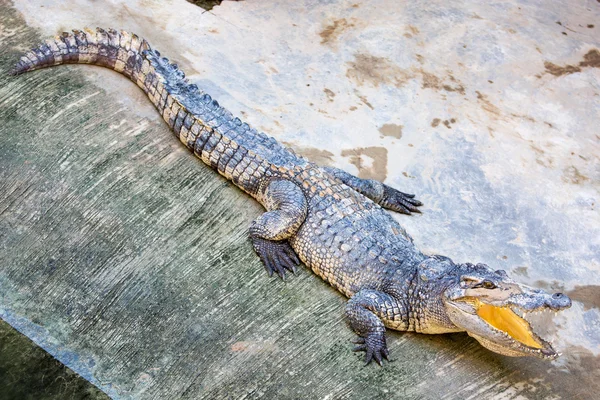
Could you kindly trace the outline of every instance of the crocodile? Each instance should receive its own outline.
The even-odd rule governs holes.
[[[433,334],[466,332],[490,350],[508,356],[534,356],[553,360],[558,354],[550,343],[539,336],[528,319],[529,314],[545,310],[556,312],[570,307],[572,301],[564,294],[547,292],[518,283],[502,270],[494,270],[485,264],[455,263],[448,257],[424,254],[416,248],[411,237],[386,209],[406,214],[417,213],[422,203],[412,194],[402,192],[375,180],[362,179],[336,168],[319,166],[298,155],[272,138],[236,118],[186,78],[184,73],[142,38],[130,32],[88,28],[62,33],[24,54],[11,72],[14,76],[29,71],[61,64],[94,64],[112,69],[129,78],[143,90],[179,140],[200,159],[260,203],[267,210],[249,225],[249,239],[270,277],[275,274],[284,279],[302,263],[348,298],[345,314],[348,324],[357,335],[355,351],[364,351],[366,365],[374,359],[380,366],[389,355],[385,334],[387,329]]]

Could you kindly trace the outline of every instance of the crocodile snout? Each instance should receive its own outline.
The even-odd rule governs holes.
[[[552,308],[553,309],[563,309],[568,308],[571,306],[572,302],[570,298],[566,295],[562,293],[555,293],[550,296],[549,297],[546,302],[546,305]]]

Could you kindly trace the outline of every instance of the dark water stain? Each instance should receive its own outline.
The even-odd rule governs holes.
[[[564,292],[564,283],[556,280],[554,280],[550,282],[543,280],[537,280],[534,284],[533,286],[536,287],[541,288],[548,291],[560,292]]]
[[[523,277],[528,277],[528,271],[527,273],[528,268],[526,266],[522,266],[520,267],[514,268],[513,271],[516,275],[525,276]]]
[[[511,113],[511,117],[512,116],[516,118],[524,119],[531,122],[535,123],[536,121],[533,117],[523,114]]]
[[[328,101],[333,102],[336,95],[333,91],[325,87],[324,92],[328,99]]]
[[[301,156],[305,157],[309,160],[319,165],[328,166],[333,165],[333,160],[334,154],[326,150],[319,149],[307,146],[304,146],[290,142],[281,142],[285,145],[289,147],[296,153]]]
[[[600,389],[600,357],[582,346],[572,346],[562,350],[562,355],[560,361],[560,366],[549,363],[545,361],[526,357],[520,358],[503,358],[501,363],[498,367],[505,370],[508,374],[507,378],[512,387],[519,386],[530,386],[524,391],[529,395],[510,398],[525,398],[540,399],[553,398],[576,399],[595,399]]]
[[[385,124],[379,128],[379,132],[384,136],[393,137],[398,139],[402,138],[402,133],[403,125],[391,124]]]
[[[423,79],[422,88],[426,88],[439,89],[441,86],[441,82],[439,78],[433,74],[423,71],[421,72]]]
[[[465,93],[465,88],[461,85],[455,86],[453,87],[449,85],[443,85],[442,88],[443,89],[446,91],[453,92],[457,92],[464,95]]]
[[[482,109],[491,114],[495,117],[499,117],[501,114],[500,109],[488,100],[487,96],[478,91],[476,91],[478,101],[482,104],[481,105]]]
[[[586,176],[580,173],[578,169],[574,166],[568,166],[570,167],[566,167],[563,171],[562,180],[567,183],[576,184],[580,184],[590,179]]]
[[[548,168],[553,166],[554,162],[553,158],[542,149],[533,144],[530,144],[530,148],[535,152],[536,156],[536,163],[543,166]]]
[[[567,295],[571,297],[571,299],[580,302],[584,305],[584,310],[588,310],[592,308],[600,309],[600,285],[585,285],[581,286],[575,286],[575,288],[567,292]]]
[[[354,27],[354,24],[349,22],[344,18],[334,20],[325,27],[319,34],[321,38],[321,44],[327,45],[335,43],[339,37],[343,32],[349,28]]]
[[[387,149],[383,147],[367,147],[365,148],[358,148],[343,150],[341,154],[344,157],[349,157],[352,164],[358,168],[358,177],[365,179],[375,179],[383,182],[387,176]],[[367,156],[373,160],[372,165],[366,166],[361,156]]]
[[[574,73],[581,72],[581,68],[577,66],[568,65],[561,67],[551,62],[547,61],[544,64],[546,71],[544,72],[551,74],[555,76],[560,76]]]
[[[450,125],[456,123],[456,119],[454,118],[449,119],[451,120],[446,120],[442,121],[443,125],[447,127],[446,128],[450,129],[453,127]]]
[[[399,88],[405,85],[409,80],[421,77],[422,81],[422,88],[426,89],[443,90],[449,92],[456,92],[465,95],[465,88],[455,77],[449,74],[447,78],[441,78],[432,73],[421,68],[411,68],[406,70],[401,68],[386,58],[374,56],[369,54],[356,53],[354,61],[347,62],[347,67],[346,76],[360,86],[367,84],[377,87],[384,84],[395,86]],[[417,57],[418,62],[422,62],[422,56]],[[444,82],[448,78],[451,82]]]
[[[547,73],[555,76],[559,76],[571,74],[581,72],[583,68],[600,68],[600,51],[597,49],[592,49],[583,56],[583,60],[576,65],[569,65],[569,64],[562,66],[557,65],[549,61],[544,62],[545,69],[545,73]]]
[[[600,51],[596,49],[593,49],[584,55],[584,60],[578,64],[582,67],[585,67],[600,68]]]
[[[442,121],[443,125],[447,127],[449,129],[451,129],[451,124],[457,123],[455,118],[451,118],[450,120],[446,120]]]
[[[364,95],[361,94],[357,91],[355,91],[355,95],[359,98],[361,102],[367,106],[372,110],[374,110],[374,108],[373,106]]]
[[[422,69],[417,69],[417,72],[421,74],[423,82],[422,84],[422,88],[426,89],[426,88],[438,90],[443,90],[449,92],[457,92],[464,95],[465,94],[465,90],[464,86],[460,83],[452,85],[453,84],[444,83],[442,79],[435,75]],[[454,76],[450,75],[448,77],[451,82],[458,82]]]
[[[566,360],[566,368],[552,368],[548,370],[547,381],[552,383],[552,385],[556,391],[562,394],[567,398],[593,398],[591,394],[593,393],[597,394],[600,390],[600,356],[596,356],[589,350],[581,346],[574,346],[564,350],[563,356]]]
[[[346,63],[348,67],[345,75],[360,86],[367,84],[377,87],[383,84],[390,84],[399,87],[403,85],[409,78],[406,72],[391,62],[386,58],[360,53],[356,53],[353,61]]]

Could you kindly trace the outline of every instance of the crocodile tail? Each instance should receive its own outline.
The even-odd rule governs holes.
[[[105,30],[101,28],[91,29],[86,28],[64,33],[46,41],[41,45],[24,54],[10,73],[16,75],[35,70],[63,64],[91,64],[106,67],[121,73],[137,84],[147,95],[174,132],[190,150],[194,151],[197,136],[202,128],[208,128],[200,123],[191,134],[192,123],[199,122],[194,116],[194,112],[206,109],[214,110],[221,107],[210,96],[199,91],[196,85],[190,84],[176,64],[171,63],[157,51],[152,49],[147,41],[133,33],[111,29]]]
[[[272,138],[254,129],[234,116],[209,95],[201,91],[187,80],[184,73],[177,66],[151,47],[147,41],[130,32],[99,28],[95,30],[86,29],[63,33],[26,53],[18,62],[11,73],[17,75],[30,71],[62,64],[94,64],[112,69],[128,77],[144,91],[173,132],[187,148],[209,165],[249,193],[255,191],[258,176],[266,173],[270,162],[280,165],[296,165],[300,162],[305,162]],[[250,177],[250,167],[256,176]]]
[[[119,32],[113,29],[106,30],[99,28],[95,30],[84,28],[84,30],[75,30],[58,35],[23,55],[12,71],[11,75],[17,75],[34,70],[62,64],[91,64],[103,66],[120,72],[131,78],[139,71],[143,52],[152,49],[147,41],[134,34],[124,31]]]

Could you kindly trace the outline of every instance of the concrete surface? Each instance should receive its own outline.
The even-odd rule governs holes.
[[[65,366],[25,336],[21,334],[4,321],[0,320],[0,399],[5,400],[104,400],[109,399],[106,395],[90,383]]]
[[[551,321],[539,321],[564,356],[553,362],[508,358],[491,353],[463,334],[431,336],[389,333],[393,361],[384,368],[362,368],[360,356],[350,352],[351,333],[341,318],[345,299],[307,271],[285,283],[268,279],[245,237],[246,226],[262,209],[187,153],[171,134],[137,87],[114,72],[86,66],[63,67],[15,77],[0,76],[0,259],[0,317],[114,398],[273,398],[372,398],[593,398],[600,389],[600,162],[600,1],[515,1],[485,3],[474,1],[227,1],[207,12],[185,1],[0,0],[0,67],[7,72],[22,51],[63,30],[88,26],[116,27],[135,31],[182,67],[191,79],[234,113],[316,161],[380,180],[417,195],[425,204],[422,216],[397,216],[422,250],[505,269],[524,283],[568,292],[575,301],[572,308]]]

